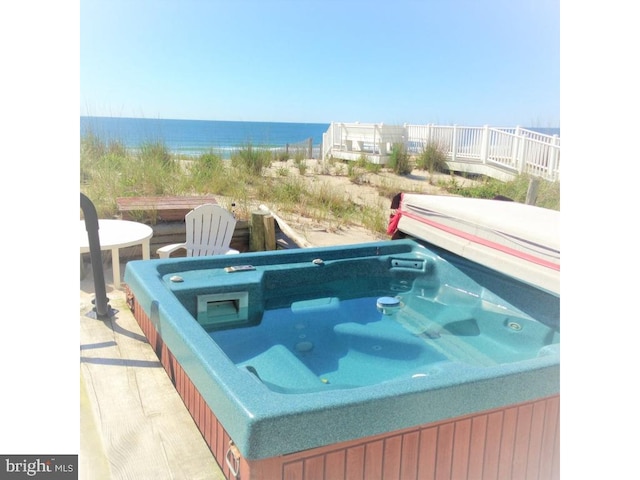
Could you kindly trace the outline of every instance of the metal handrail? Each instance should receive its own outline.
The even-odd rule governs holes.
[[[95,298],[95,305],[94,310],[97,318],[102,319],[106,319],[110,317],[111,310],[108,304],[108,299],[106,295],[106,286],[103,269],[100,243],[99,236],[99,226],[97,212],[93,202],[85,195],[80,192],[80,205],[84,215],[85,225],[88,237],[91,262],[94,280]]]

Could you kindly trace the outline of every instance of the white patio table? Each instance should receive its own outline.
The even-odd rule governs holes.
[[[150,240],[153,235],[153,229],[147,225],[140,223],[131,221],[111,219],[98,219],[99,228],[98,232],[101,250],[111,250],[112,256],[112,263],[114,282],[114,288],[120,288],[120,264],[119,249],[140,244],[142,247],[142,259],[150,259]],[[80,223],[80,252],[83,253],[89,252],[89,242],[84,219]]]

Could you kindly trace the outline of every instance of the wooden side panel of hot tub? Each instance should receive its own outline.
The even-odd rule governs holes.
[[[143,332],[184,403],[227,479],[234,478],[229,468],[224,461],[225,455],[230,444],[231,439],[176,359],[163,341],[149,318],[137,302],[131,292],[127,290],[127,302]]]
[[[129,293],[129,303],[136,319],[185,404],[227,478],[245,480],[272,480],[276,479],[299,480],[345,480],[353,478],[376,479],[414,479],[418,480],[439,479],[529,479],[548,480],[559,479],[559,395],[392,432],[262,460],[239,459],[239,475],[235,478],[225,460],[231,439],[182,368],[163,342],[146,314]]]
[[[250,478],[284,478],[293,480],[362,478],[367,479],[473,479],[533,479],[546,480],[559,478],[559,397],[555,396],[505,408],[352,441],[276,458],[253,462]]]

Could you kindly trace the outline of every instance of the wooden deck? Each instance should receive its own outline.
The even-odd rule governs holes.
[[[91,310],[94,293],[93,281],[90,276],[81,281],[80,298],[81,302],[80,321],[80,433],[79,478],[83,480],[168,479],[182,479],[221,480],[225,477],[180,397],[173,386],[126,304],[124,292],[113,288],[111,283],[107,284],[109,303],[116,313],[108,320],[98,320],[85,315]],[[109,271],[105,278],[112,278]]]

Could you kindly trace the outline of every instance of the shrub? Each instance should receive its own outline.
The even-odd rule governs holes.
[[[276,154],[275,155],[276,160],[279,161],[284,162],[288,161],[289,157],[288,152],[285,150],[278,150]]]
[[[89,132],[81,137],[81,167],[83,162],[89,163],[95,161],[104,155],[107,150],[106,143],[99,137],[91,132]]]
[[[394,143],[392,147],[388,165],[394,173],[401,175],[406,175],[411,173],[412,168],[409,156],[403,143]]]
[[[363,152],[357,161],[348,161],[347,167],[348,175],[351,182],[359,185],[365,183],[366,177],[366,166],[369,161],[367,156]]]
[[[259,186],[258,191],[261,198],[269,198],[274,200],[280,204],[289,205],[300,205],[303,201],[306,194],[306,188],[304,183],[301,179],[293,177],[286,177],[277,182],[269,182]]]
[[[184,179],[185,186],[184,190],[192,190],[198,192],[206,192],[219,193],[220,184],[225,175],[225,164],[222,156],[211,151],[201,155],[194,160],[187,162],[189,177]]]
[[[428,171],[429,173],[440,172],[448,172],[448,167],[446,161],[447,157],[446,153],[442,147],[435,142],[430,142],[425,145],[416,160],[416,167],[420,169]]]
[[[306,160],[307,159],[306,150],[302,148],[297,148],[294,152],[294,153],[293,157],[296,163],[297,164]]]
[[[252,173],[258,175],[262,175],[263,171],[271,165],[272,159],[271,151],[266,149],[256,148],[249,144],[248,144],[233,153],[231,157],[231,162],[233,166],[243,168]]]
[[[463,187],[459,185],[453,179],[446,183],[440,185],[449,192],[460,196],[476,198],[494,198],[499,195],[509,198],[516,202],[523,203],[525,202],[531,176],[522,174],[511,181],[505,182],[495,179],[487,177],[482,183],[469,187]],[[559,182],[552,182],[540,179],[539,182],[538,195],[535,203],[538,207],[560,210],[560,186]]]
[[[192,176],[197,180],[205,179],[209,179],[223,170],[224,166],[223,160],[221,156],[212,152],[208,152],[199,156],[196,160],[191,163],[190,171]]]
[[[301,158],[296,155],[295,159],[294,160],[295,164],[299,171],[300,175],[305,175],[307,168],[306,160],[303,158]]]
[[[177,165],[166,145],[162,142],[151,142],[142,144],[138,154],[138,158],[144,165],[157,166],[164,169],[173,170]]]

